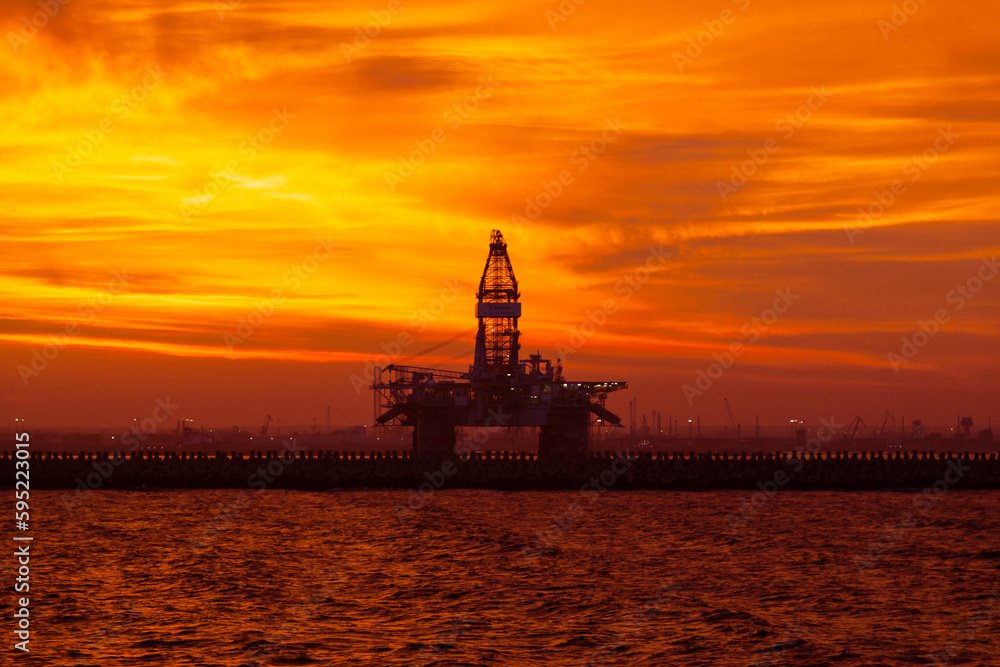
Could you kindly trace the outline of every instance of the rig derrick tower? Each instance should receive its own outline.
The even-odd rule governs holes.
[[[478,320],[475,359],[473,366],[473,379],[491,379],[498,376],[512,376],[519,368],[518,356],[519,342],[518,320],[521,313],[517,280],[514,274],[503,236],[497,229],[491,233],[490,250],[477,292],[476,316]]]

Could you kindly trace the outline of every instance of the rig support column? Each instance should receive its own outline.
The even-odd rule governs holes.
[[[585,406],[553,406],[548,413],[548,424],[539,428],[539,460],[584,460],[588,454],[588,439],[589,409]]]
[[[456,428],[459,422],[459,417],[455,409],[449,406],[421,406],[414,422],[413,441],[413,451],[415,459],[430,461],[438,461],[455,457],[456,437]]]

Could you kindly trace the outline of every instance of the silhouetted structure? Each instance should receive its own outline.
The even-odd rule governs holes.
[[[520,361],[518,321],[521,315],[520,292],[501,231],[494,230],[491,234],[489,253],[479,286],[476,311],[478,322],[474,361],[468,373],[393,364],[377,371],[373,389],[376,393],[377,424],[393,422],[413,428],[413,453],[419,459],[442,459],[456,454],[456,427],[540,427],[538,452],[541,459],[579,459],[587,455],[589,427],[593,420],[619,425],[620,418],[605,408],[606,393],[626,388],[626,382],[570,382],[563,378],[560,360],[554,366],[539,354],[530,355],[527,362]]]
[[[997,453],[865,452],[775,453],[650,453],[599,451],[575,460],[546,460],[527,452],[474,452],[457,457],[456,465],[443,467],[431,475],[426,462],[406,452],[314,452],[287,448],[280,451],[241,453],[91,453],[71,454],[35,451],[31,455],[32,485],[42,489],[70,489],[58,499],[71,507],[98,489],[179,488],[308,489],[391,487],[417,489],[449,487],[504,489],[580,489],[586,483],[617,489],[743,489],[767,494],[782,490],[836,490],[923,489],[924,496],[936,496],[943,483],[948,488],[1000,489],[1000,460]],[[15,455],[9,451],[0,451],[0,488],[10,488],[14,481]]]

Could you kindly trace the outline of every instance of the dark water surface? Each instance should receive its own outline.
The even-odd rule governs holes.
[[[751,495],[738,492],[608,492],[587,497],[571,492],[440,491],[416,512],[400,512],[408,497],[404,491],[258,492],[185,490],[150,492],[97,491],[71,510],[64,504],[65,492],[33,492],[32,655],[19,664],[70,665],[843,665],[1000,664],[1000,491],[951,491],[910,520],[919,492],[866,493],[780,492],[739,529],[728,519]],[[11,558],[3,558],[3,589],[12,590]],[[3,596],[4,635],[10,636],[10,593]]]

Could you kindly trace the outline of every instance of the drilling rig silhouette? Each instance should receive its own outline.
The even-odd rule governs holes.
[[[520,334],[517,323],[521,315],[520,293],[503,236],[499,230],[492,230],[489,251],[477,294],[476,316],[478,320],[474,360],[468,372],[462,372],[393,364],[376,370],[373,385],[377,423],[413,426],[413,457],[423,459],[442,459],[456,455],[456,431],[458,427],[539,427],[538,455],[543,460],[579,459],[587,456],[589,427],[595,422],[618,426],[622,420],[604,406],[608,393],[627,388],[627,382],[569,382],[563,377],[560,359],[555,366],[538,354],[532,354],[525,363],[519,360]]]

